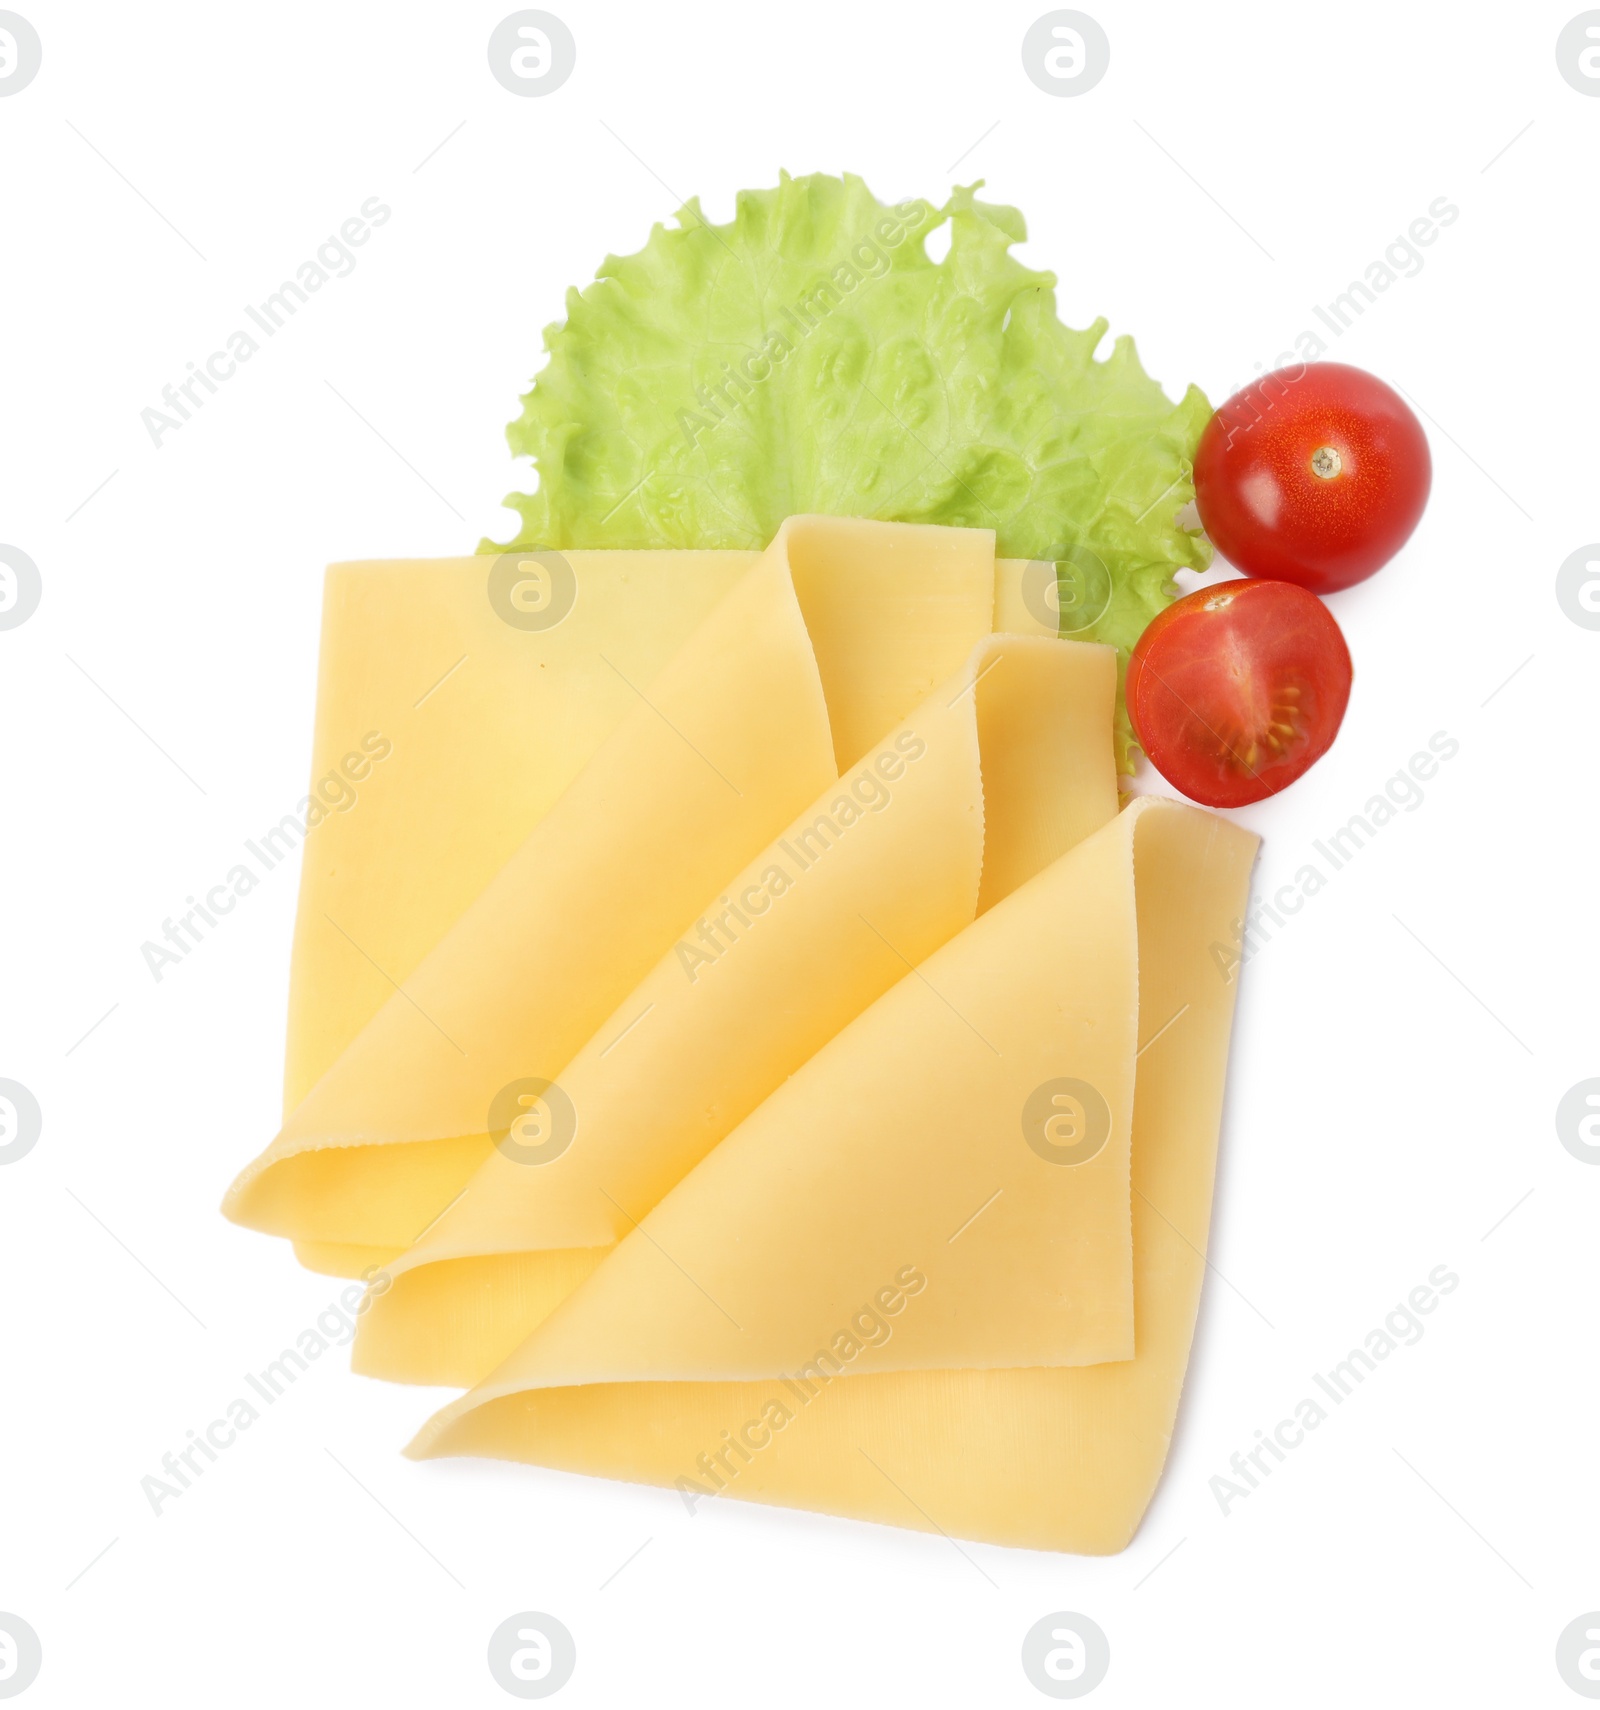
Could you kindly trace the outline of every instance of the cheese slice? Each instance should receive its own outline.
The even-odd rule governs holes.
[[[493,1102],[518,1083],[544,1078],[563,1065],[649,967],[720,878],[733,872],[962,661],[993,621],[993,538],[986,531],[794,517],[650,685],[624,680],[636,703],[506,863],[292,1111],[277,1139],[233,1184],[223,1210],[238,1222],[293,1238],[319,1257],[409,1245],[461,1190],[489,1151]]]
[[[270,854],[287,853],[304,826],[299,899],[290,968],[284,1107],[287,1116],[501,868],[637,700],[628,683],[651,682],[760,554],[746,551],[573,551],[562,554],[573,571],[573,605],[555,623],[506,621],[505,557],[360,562],[331,565],[325,578],[311,789],[302,812],[262,835]],[[295,1253],[311,1270],[356,1277],[394,1257],[399,1249],[300,1241]],[[538,576],[544,565],[533,557],[521,569]]]
[[[989,911],[864,1012],[691,1172],[490,1378],[428,1423],[409,1454],[480,1454],[676,1487],[691,1507],[715,1493],[1036,1548],[1106,1554],[1128,1544],[1153,1492],[1170,1439],[1201,1287],[1234,989],[1217,953],[1245,908],[1255,837],[1202,810],[1146,797]]]
[[[387,1264],[384,1291],[373,1296],[352,1352],[356,1371],[406,1381],[472,1385],[501,1362],[671,1187],[850,1020],[967,924],[1116,814],[1117,794],[1110,734],[1116,667],[1112,649],[1036,638],[992,637],[981,643],[965,666],[707,902],[671,949],[557,1077],[576,1120],[571,1144],[546,1162],[513,1145],[491,1153],[461,1197],[410,1252]]]
[[[309,810],[292,958],[285,1078],[285,1114],[291,1112],[511,856],[637,700],[628,683],[649,684],[760,555],[746,552],[572,552],[566,553],[578,597],[560,621],[543,628],[516,627],[502,617],[489,597],[494,558],[336,564],[326,572]]]

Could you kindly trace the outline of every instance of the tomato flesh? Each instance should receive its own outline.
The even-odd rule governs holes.
[[[1126,704],[1140,745],[1162,776],[1188,798],[1210,807],[1237,807],[1274,795],[1303,774],[1332,745],[1346,710],[1352,678],[1350,655],[1340,628],[1320,599],[1299,586],[1279,581],[1239,580],[1203,588],[1174,603],[1151,622],[1132,652],[1126,680]]]
[[[1340,363],[1315,363],[1266,375],[1224,402],[1203,431],[1195,459],[1196,504],[1203,526],[1220,554],[1248,576],[1293,582],[1316,593],[1330,593],[1364,579],[1386,563],[1410,537],[1424,509],[1431,485],[1431,459],[1426,438],[1414,412],[1392,388],[1361,370]]]

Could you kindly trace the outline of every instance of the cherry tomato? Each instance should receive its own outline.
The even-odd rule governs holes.
[[[1247,576],[1285,580],[1324,595],[1362,580],[1384,565],[1410,537],[1422,513],[1431,487],[1431,456],[1421,425],[1400,395],[1374,376],[1340,363],[1314,363],[1269,374],[1234,395],[1217,411],[1202,433],[1195,460],[1196,503],[1203,526],[1221,555]]]
[[[1246,579],[1203,588],[1175,602],[1152,621],[1133,650],[1126,678],[1126,704],[1140,745],[1161,774],[1187,797],[1210,807],[1238,807],[1273,795],[1301,776],[1330,747],[1344,716],[1352,679],[1351,659],[1340,628],[1318,597],[1291,583]]]

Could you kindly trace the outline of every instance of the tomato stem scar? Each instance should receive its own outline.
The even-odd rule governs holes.
[[[1340,473],[1342,466],[1342,460],[1337,448],[1329,445],[1322,445],[1311,455],[1310,466],[1315,474],[1324,479],[1332,479]]]

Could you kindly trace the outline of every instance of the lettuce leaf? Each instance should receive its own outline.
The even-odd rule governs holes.
[[[1192,456],[1211,407],[1194,386],[1175,407],[1140,365],[1131,338],[1118,337],[1105,361],[1094,359],[1108,323],[1073,331],[1056,318],[1053,274],[1028,270],[1009,253],[1026,232],[1018,210],[976,201],[976,185],[956,190],[941,210],[920,200],[883,205],[856,176],[783,177],[776,190],[742,192],[731,224],[710,226],[693,199],[634,256],[606,258],[593,285],[567,293],[567,320],[545,329],[548,357],[507,434],[514,453],[533,457],[539,490],[507,497],[523,522],[512,542],[481,544],[481,552],[531,548],[764,547],[786,515],[808,512],[994,528],[999,554],[1055,564],[1063,633],[1117,645],[1124,659],[1146,624],[1176,593],[1174,570],[1207,567],[1210,544],[1175,520],[1192,495]],[[926,254],[926,237],[948,221],[949,251],[937,263]],[[1129,771],[1131,737],[1118,693],[1118,761]]]

